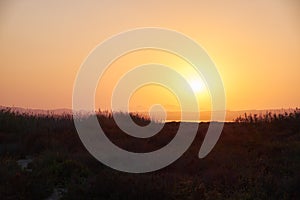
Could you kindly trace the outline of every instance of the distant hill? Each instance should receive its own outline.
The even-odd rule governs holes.
[[[1,106],[0,104],[0,109],[9,109],[12,111],[21,113],[34,114],[32,115],[39,114],[45,115],[49,114],[54,115],[73,114],[71,109],[64,108],[58,109],[49,109],[51,110],[39,109],[26,108],[18,107],[11,107]],[[226,121],[230,122],[240,116],[244,116],[245,113],[255,115],[253,114],[262,115],[268,112],[279,114],[282,114],[286,112],[289,113],[293,112],[296,109],[292,109],[290,108],[288,109],[280,109],[258,110],[245,110],[233,111],[227,110],[226,113]],[[179,121],[180,119],[180,112],[170,111],[172,112],[168,112],[167,122],[168,121]],[[201,111],[200,114],[200,121],[210,121],[211,116],[211,112],[209,111]],[[162,118],[163,114],[158,112],[154,114],[154,119],[160,120]],[[192,116],[196,113],[194,112],[186,112],[187,116]],[[138,112],[146,116],[148,116],[148,112],[144,111],[142,112]],[[218,112],[220,111],[215,111]]]
[[[23,113],[32,114],[34,115],[39,114],[46,115],[48,114],[55,115],[72,114],[72,110],[70,109],[64,109],[66,108],[58,109],[52,109],[48,110],[44,109],[37,109],[27,108],[17,107],[13,107],[1,106],[0,104],[0,109],[9,109],[14,112]]]

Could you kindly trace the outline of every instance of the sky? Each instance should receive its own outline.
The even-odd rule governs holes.
[[[160,27],[174,30],[184,34],[191,38],[204,48],[215,64],[222,78],[226,96],[227,110],[233,110],[291,108],[300,107],[300,94],[299,90],[300,80],[300,1],[296,0],[260,0],[247,1],[239,0],[217,1],[198,1],[194,0],[178,1],[171,0],[161,1],[90,1],[68,0],[64,1],[52,0],[1,0],[0,5],[0,105],[43,109],[72,108],[72,94],[75,79],[82,63],[96,46],[111,36],[130,29],[145,27]],[[121,57],[112,64],[109,71],[105,74],[99,83],[95,98],[95,107],[103,109],[108,108],[110,104],[111,91],[119,77],[134,65],[155,61],[174,67],[181,73],[186,75],[196,92],[196,96],[205,111],[210,109],[210,97],[206,87],[199,83],[195,82],[192,77],[193,72],[187,70],[190,66],[178,57],[164,52],[145,50],[130,53]],[[134,93],[129,102],[131,111],[148,110],[152,104],[159,103],[165,105],[168,110],[178,111],[178,101],[174,95],[165,89],[156,85],[142,87]]]

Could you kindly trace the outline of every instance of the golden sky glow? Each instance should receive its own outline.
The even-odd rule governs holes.
[[[299,91],[300,79],[300,4],[298,0],[282,0],[246,1],[241,0],[217,1],[148,1],[86,1],[14,0],[1,0],[0,5],[0,105],[47,109],[60,108],[71,108],[73,84],[81,64],[95,46],[110,36],[129,29],[141,27],[160,27],[176,30],[192,38],[204,48],[215,63],[223,79],[227,100],[227,110],[286,108],[300,106],[300,95]],[[119,76],[131,67],[148,62],[156,62],[172,66],[182,74],[192,83],[193,89],[197,91],[197,97],[203,110],[210,108],[209,94],[202,83],[197,83],[187,63],[173,55],[163,52],[147,50],[130,53],[122,57],[114,62],[102,81],[106,82],[102,89],[100,81],[96,97],[96,107],[109,107],[110,92]],[[170,110],[177,110],[178,104],[174,96],[164,89],[157,86],[146,86],[137,90],[130,100],[130,109],[135,110],[146,110],[152,104],[159,101]]]
[[[190,64],[178,56],[167,52],[158,50],[147,49],[132,52],[121,57],[113,62],[103,76],[99,83],[96,95],[96,108],[110,108],[112,92],[120,77],[130,70],[141,65],[155,63],[167,66],[174,70],[183,76],[191,86],[195,94],[199,104],[201,104],[202,110],[210,110],[210,98],[208,90],[206,88],[205,84],[201,78]],[[180,110],[180,106],[176,96],[164,87],[156,85],[146,85],[146,86],[139,88],[132,96],[129,103],[131,111],[148,111],[153,104],[160,104],[170,111],[176,111]]]

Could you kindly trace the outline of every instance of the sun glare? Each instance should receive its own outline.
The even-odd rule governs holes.
[[[193,78],[195,79],[191,79],[189,82],[190,85],[194,92],[195,93],[199,93],[203,92],[203,91],[205,88],[205,86],[201,79],[199,79]]]

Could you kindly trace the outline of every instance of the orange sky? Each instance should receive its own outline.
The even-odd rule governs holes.
[[[176,30],[194,39],[204,48],[215,63],[223,79],[227,100],[227,110],[286,108],[300,106],[300,95],[299,91],[300,79],[300,4],[298,0],[233,1],[153,1],[146,3],[142,1],[90,1],[86,3],[82,1],[18,0],[1,0],[0,8],[0,105],[47,109],[60,108],[71,108],[73,84],[81,64],[93,48],[105,39],[113,35],[126,30],[139,27],[161,27]],[[130,103],[132,109],[146,109],[150,104],[160,101],[171,109],[177,109],[176,98],[161,88],[144,87],[135,93]],[[185,71],[186,65],[176,58],[159,52],[143,51],[124,56],[115,62],[112,67],[112,74],[121,73],[118,66],[142,63],[153,59]],[[109,82],[105,88],[97,90],[96,101],[96,107],[107,107],[109,101],[100,103],[97,99],[104,97],[109,99],[109,88],[113,87],[113,75],[107,75]],[[205,89],[197,95],[204,109],[209,109],[209,100]]]

